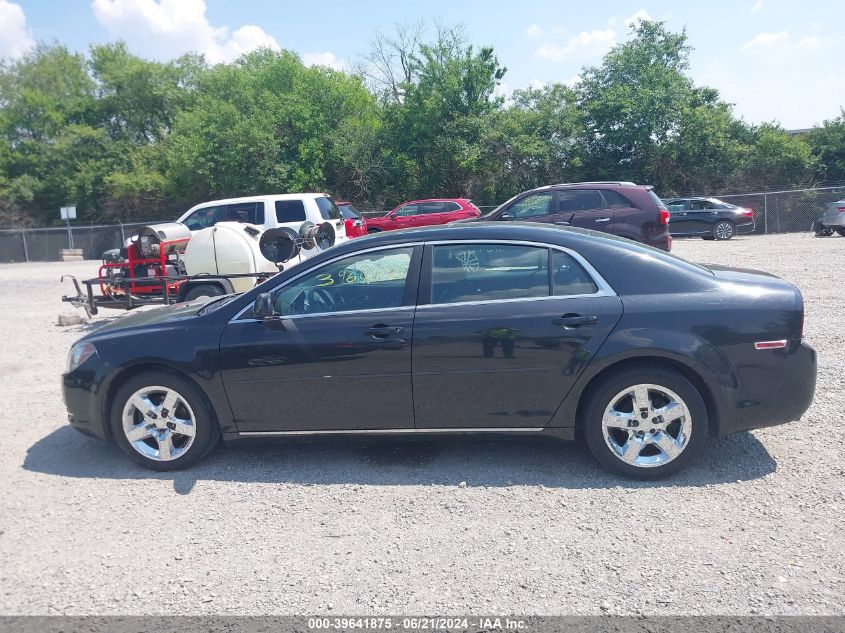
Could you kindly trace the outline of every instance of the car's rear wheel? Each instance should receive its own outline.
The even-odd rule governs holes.
[[[592,390],[587,403],[583,425],[585,440],[596,459],[610,471],[624,476],[650,480],[665,477],[686,467],[700,453],[707,436],[707,411],[701,396],[693,385],[681,374],[671,369],[652,368],[626,371],[610,375]]]
[[[837,234],[843,237],[845,237],[845,227],[835,227],[835,230]]]
[[[368,228],[367,231],[368,234],[372,234],[381,232],[382,230],[378,228]]]
[[[734,235],[734,227],[732,223],[728,221],[718,221],[713,228],[713,237],[717,240],[722,241],[731,239]]]
[[[200,389],[190,381],[175,374],[145,372],[131,378],[119,388],[112,403],[110,419],[112,434],[118,445],[136,462],[147,468],[158,471],[174,470],[189,466],[203,457],[215,446],[220,436],[219,427],[211,409]]]

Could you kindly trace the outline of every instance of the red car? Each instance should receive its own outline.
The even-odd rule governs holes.
[[[384,216],[369,219],[367,223],[367,233],[373,233],[396,229],[444,224],[458,220],[480,217],[481,212],[469,199],[427,199],[405,202],[397,207]]]
[[[357,209],[349,202],[337,202],[336,205],[340,211],[345,223],[346,235],[349,238],[361,237],[367,234],[367,221],[358,209]]]

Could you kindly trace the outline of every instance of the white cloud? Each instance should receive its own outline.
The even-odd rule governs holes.
[[[741,50],[746,50],[757,47],[765,46],[780,45],[786,43],[790,38],[789,33],[785,30],[775,33],[771,32],[767,32],[759,33],[741,47]]]
[[[213,27],[206,18],[206,5],[204,0],[92,0],[92,9],[96,18],[113,36],[122,38],[135,50],[152,56],[168,58],[192,51],[204,54],[209,62],[216,63],[229,61],[244,53],[264,47],[279,50],[279,45],[273,37],[256,25],[244,25],[231,32],[227,26]]]
[[[26,25],[26,17],[20,5],[4,0],[0,0],[0,59],[14,59],[23,55],[35,46],[35,42]]]
[[[763,32],[758,34],[740,47],[740,50],[747,50],[763,48],[768,49],[774,48],[779,51],[786,52],[800,52],[818,49],[821,45],[821,41],[816,35],[808,36],[796,41],[787,30],[777,32]]]
[[[756,0],[756,1],[752,8],[752,12],[756,13],[760,11],[764,8],[765,0]]]
[[[635,26],[638,22],[643,21],[653,21],[654,19],[648,12],[646,9],[642,8],[627,18],[625,21],[626,26],[630,27]]]
[[[542,28],[536,24],[532,24],[525,30],[525,35],[530,38],[535,38],[540,37],[544,33]]]
[[[326,51],[327,52],[317,52],[307,53],[302,56],[303,62],[306,66],[325,66],[340,71],[345,69],[346,65],[345,60],[337,58],[337,57],[334,53]]]
[[[536,50],[534,56],[538,58],[556,62],[564,61],[574,57],[587,56],[599,56],[603,54],[617,42],[617,32],[612,29],[601,30],[583,31],[576,36],[570,38],[565,45],[550,43],[543,44]]]

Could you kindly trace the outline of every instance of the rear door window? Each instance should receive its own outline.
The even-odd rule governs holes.
[[[315,199],[322,218],[324,220],[337,220],[342,219],[341,213],[332,200],[326,197],[319,197]]]
[[[420,205],[417,212],[418,215],[422,215],[443,213],[446,209],[445,208],[445,203],[441,202],[428,202]]]
[[[226,219],[229,221],[262,225],[264,224],[264,202],[246,202],[244,203],[234,203],[226,206]]]
[[[593,294],[599,291],[595,282],[586,270],[570,255],[561,251],[554,250],[552,256],[553,276],[553,295],[558,296],[568,296]]]
[[[301,222],[306,220],[306,213],[304,204],[302,200],[275,200],[275,209],[277,223]]]
[[[467,302],[540,297],[549,296],[548,249],[530,246],[493,244],[457,244],[433,246],[432,302],[438,304],[462,303]]]
[[[558,213],[566,213],[597,210],[602,209],[602,199],[598,190],[564,190],[558,192]]]

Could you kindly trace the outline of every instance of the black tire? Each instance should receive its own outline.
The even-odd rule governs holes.
[[[212,297],[225,295],[226,293],[223,287],[218,284],[204,283],[195,285],[186,292],[183,299],[185,302],[197,299],[203,297]]]
[[[835,227],[834,229],[839,236],[845,237],[845,227]]]
[[[119,447],[137,463],[151,470],[160,471],[178,470],[192,465],[207,455],[220,440],[220,430],[216,417],[203,392],[190,380],[177,374],[164,371],[158,372],[144,372],[130,378],[118,389],[110,408],[110,424],[113,438]],[[126,435],[123,425],[123,412],[130,398],[140,390],[153,386],[162,387],[173,390],[186,402],[193,414],[193,425],[195,434],[192,441],[183,454],[168,461],[162,461],[144,455],[133,447]],[[146,446],[154,447],[158,441],[151,437]],[[175,442],[180,440],[187,444],[187,437],[177,435]],[[138,419],[140,414],[136,412],[134,416]]]
[[[735,235],[735,227],[730,221],[724,220],[720,220],[715,223],[712,230],[712,238],[718,241],[724,241],[729,240]]]
[[[708,241],[712,241],[716,238],[712,235],[705,235],[701,237],[703,238],[701,239]]]
[[[668,368],[654,367],[641,368],[612,373],[606,377],[589,392],[581,424],[585,440],[591,452],[600,464],[613,473],[627,477],[645,480],[654,480],[669,476],[688,466],[700,453],[708,436],[708,421],[706,407],[696,387],[677,371]],[[650,466],[635,465],[624,462],[605,439],[603,420],[605,410],[622,391],[640,384],[648,384],[666,388],[679,396],[688,409],[691,428],[686,444],[677,456],[663,464]],[[646,450],[656,452],[660,449],[641,449],[640,454],[647,458]],[[656,397],[653,392],[649,392],[650,397]]]
[[[382,229],[376,228],[368,228],[367,231],[368,234],[371,234],[378,233],[382,232]]]

